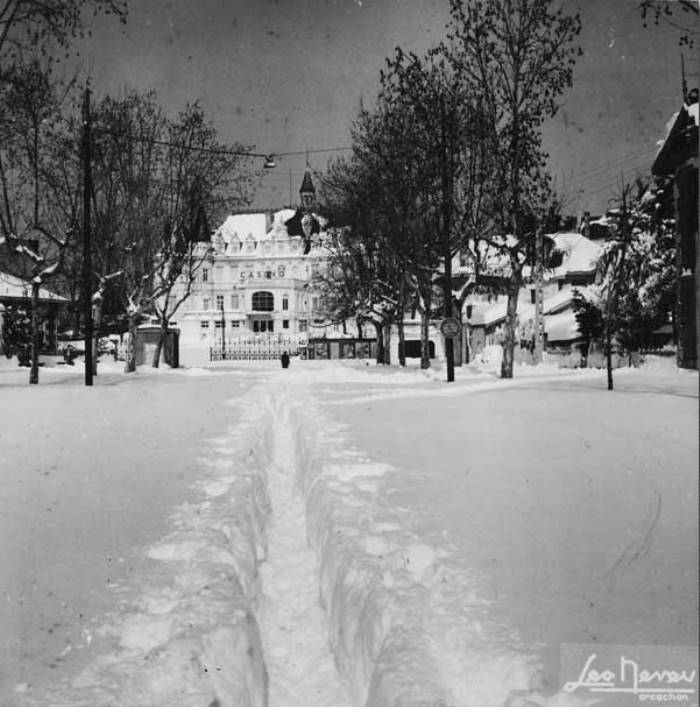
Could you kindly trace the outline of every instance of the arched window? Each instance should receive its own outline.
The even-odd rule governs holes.
[[[282,300],[282,310],[286,312],[289,308],[289,299],[287,294],[284,294]]]
[[[263,291],[259,291],[252,294],[252,310],[260,312],[270,312],[274,310],[274,298],[272,292]]]

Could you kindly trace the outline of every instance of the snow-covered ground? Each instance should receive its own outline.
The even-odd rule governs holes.
[[[264,363],[126,375],[104,365],[93,389],[84,389],[79,370],[42,369],[40,386],[26,386],[27,371],[0,370],[5,414],[0,431],[0,567],[0,702],[3,706],[212,705],[503,707],[580,704],[559,691],[558,655],[560,643],[693,644],[697,635],[698,511],[698,374],[677,371],[663,361],[639,371],[617,371],[615,392],[605,391],[604,372],[520,367],[513,382],[497,380],[488,365],[458,370],[456,383],[444,384],[444,372],[294,360],[289,371]]]

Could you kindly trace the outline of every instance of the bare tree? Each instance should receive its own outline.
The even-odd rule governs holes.
[[[72,39],[89,33],[84,22],[84,14],[91,11],[95,14],[100,13],[116,15],[123,24],[126,20],[127,10],[127,0],[1,0],[0,5],[0,65],[4,71],[11,64],[17,63],[26,52],[33,53],[38,47],[43,53],[48,53],[51,47],[67,50]]]
[[[42,286],[59,273],[62,260],[69,242],[69,236],[76,231],[78,214],[76,192],[78,187],[73,185],[73,193],[65,202],[62,177],[65,163],[64,144],[65,124],[62,111],[69,87],[59,92],[46,67],[35,60],[6,74],[1,84],[3,113],[0,143],[0,231],[20,273],[31,282],[31,307],[32,319],[30,384],[37,384],[39,379],[39,338],[40,334],[39,293]]]
[[[541,148],[541,127],[544,121],[556,113],[560,96],[572,82],[574,63],[580,49],[573,43],[581,28],[579,15],[568,15],[550,0],[450,0],[451,20],[448,29],[450,56],[456,71],[475,87],[492,128],[488,146],[496,165],[500,203],[494,204],[503,235],[491,245],[500,249],[509,262],[508,295],[502,377],[512,378],[518,295],[522,282],[522,272],[543,217],[549,210],[549,179],[545,171],[546,157]]]
[[[650,21],[655,25],[668,24],[679,31],[679,45],[694,49],[699,31],[698,24],[698,17],[700,13],[700,3],[696,0],[638,0],[638,8],[645,27],[647,27]]]
[[[153,366],[158,367],[163,344],[171,320],[189,296],[198,271],[208,256],[208,249],[201,244],[210,240],[210,217],[219,222],[234,209],[249,204],[252,195],[253,173],[244,163],[245,149],[240,145],[225,145],[219,141],[216,130],[208,120],[199,104],[193,103],[169,123],[167,152],[163,166],[161,191],[163,228],[160,246],[155,259],[153,306],[161,327],[161,334],[154,352]]]
[[[220,219],[231,209],[246,203],[250,196],[254,176],[244,163],[246,151],[241,145],[223,145],[198,104],[188,105],[177,117],[169,118],[158,104],[155,94],[131,93],[119,99],[105,98],[96,108],[94,119],[94,164],[93,168],[96,258],[101,276],[118,271],[123,273],[114,286],[120,294],[129,333],[126,369],[133,372],[136,364],[134,344],[138,327],[147,316],[156,314],[161,327],[161,335],[152,364],[158,366],[164,338],[172,318],[190,294],[192,284],[206,252],[198,243],[209,240],[208,217]]]

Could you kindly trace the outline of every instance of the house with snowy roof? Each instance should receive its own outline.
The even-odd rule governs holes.
[[[0,236],[0,353],[10,354],[6,349],[6,343],[3,339],[4,324],[14,318],[31,316],[32,300],[32,282],[31,275],[35,262],[28,254],[37,251],[36,241],[12,241]],[[38,290],[37,302],[40,322],[39,333],[39,348],[42,353],[55,353],[57,346],[58,321],[60,309],[68,304],[68,300],[42,285]]]
[[[546,345],[550,348],[569,347],[580,339],[573,307],[574,296],[577,292],[586,297],[590,295],[590,287],[595,281],[597,262],[601,252],[602,245],[577,232],[551,234],[545,236],[548,265],[544,272],[543,295],[544,326]],[[469,339],[468,344],[471,355],[477,355],[488,346],[499,343],[506,316],[507,297],[496,294],[490,297],[482,296],[471,297],[465,301],[464,313]],[[519,294],[518,305],[519,328],[521,349],[529,350],[535,332],[535,313],[536,289],[529,266],[525,266],[523,274],[525,283]]]
[[[32,283],[28,280],[9,273],[0,271],[0,352],[8,354],[3,337],[5,319],[19,314],[27,317],[31,316],[31,297]],[[57,344],[57,326],[59,308],[68,303],[66,299],[43,287],[38,292],[38,301],[41,321],[39,346],[41,351],[45,353],[55,353]]]
[[[700,330],[700,315],[698,311],[698,302],[700,298],[700,246],[698,234],[698,137],[700,122],[697,88],[687,93],[682,107],[671,119],[667,125],[667,133],[652,164],[652,173],[658,177],[670,178],[673,184],[676,218],[676,248],[677,252],[676,269],[677,288],[676,293],[676,325],[678,338],[677,361],[679,368],[698,368],[700,345],[698,334]]]

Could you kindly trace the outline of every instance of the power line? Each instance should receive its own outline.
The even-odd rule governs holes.
[[[349,150],[353,148],[347,146],[343,146],[311,150],[295,151],[279,153],[273,151],[266,153],[261,153],[243,150],[231,150],[223,148],[213,148],[189,145],[163,140],[153,139],[149,142],[163,146],[172,147],[180,149],[203,152],[213,154],[234,156],[266,158],[294,156],[309,154],[316,154]],[[148,142],[149,138],[131,138],[139,141]]]
[[[628,162],[634,161],[658,149],[656,145],[655,145],[644,148],[641,148],[622,155],[615,161],[605,166],[601,166],[582,171],[577,174],[577,177],[585,181],[590,176],[599,173],[603,173],[611,170],[617,168],[620,164],[624,164]]]

